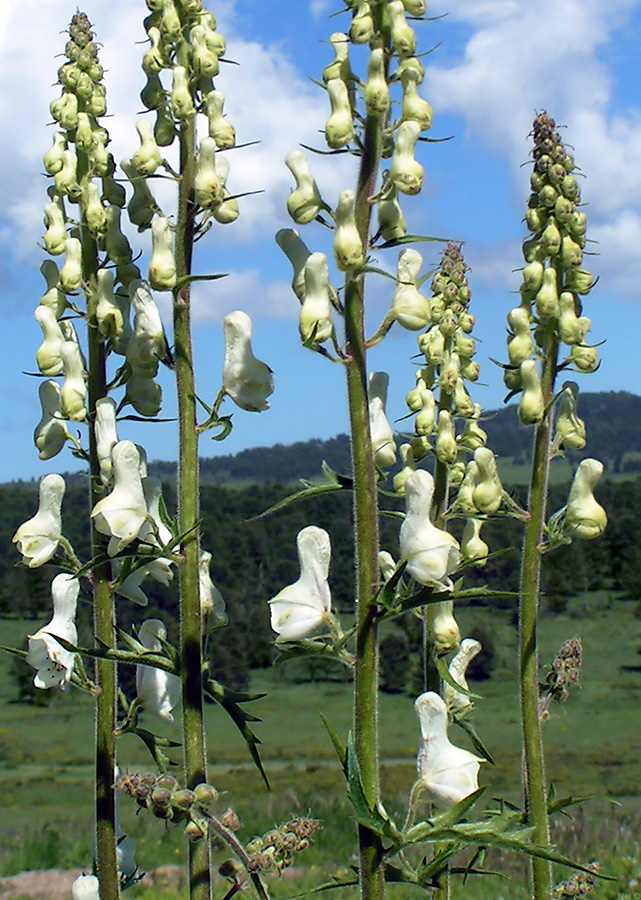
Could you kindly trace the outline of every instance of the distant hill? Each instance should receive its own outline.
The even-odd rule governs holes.
[[[241,488],[252,485],[293,484],[303,479],[317,479],[324,460],[337,472],[349,473],[351,466],[348,435],[342,434],[326,440],[314,439],[287,445],[280,444],[244,450],[236,454],[201,459],[201,484]],[[596,457],[604,463],[606,475],[620,481],[641,474],[641,397],[625,391],[579,394],[578,413],[587,425],[588,441],[585,450],[567,452],[567,460],[558,460],[554,463],[551,480],[557,483],[569,480],[579,460],[588,456]],[[520,425],[515,403],[501,409],[485,412],[481,426],[488,432],[488,444],[498,457],[500,474],[505,483],[526,483],[529,475],[528,462],[531,451],[533,429]],[[166,482],[175,483],[176,464],[169,461],[153,461],[149,466],[150,471]],[[86,475],[78,473],[65,476],[68,486],[86,485]],[[37,479],[29,482],[17,482],[16,486],[34,490],[37,486]],[[397,444],[404,440],[399,434]]]

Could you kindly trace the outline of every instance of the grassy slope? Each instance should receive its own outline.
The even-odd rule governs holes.
[[[323,866],[324,859],[347,860],[351,847],[351,833],[342,795],[342,779],[318,712],[322,710],[340,732],[346,733],[351,715],[348,685],[293,685],[276,672],[257,673],[252,687],[269,693],[254,706],[265,722],[256,727],[273,789],[268,795],[232,725],[220,708],[209,707],[209,750],[215,783],[243,819],[248,838],[295,814],[309,811],[326,822],[307,858],[308,865]],[[9,656],[2,654],[0,664],[0,875],[24,868],[87,863],[91,826],[92,707],[90,699],[74,691],[46,709],[10,703]],[[570,615],[543,621],[541,632],[543,660],[551,659],[563,640],[577,633],[583,638],[585,666],[581,685],[564,708],[555,708],[546,729],[549,776],[557,785],[557,794],[608,794],[623,799],[625,812],[641,783],[638,712],[641,695],[641,672],[620,670],[622,666],[638,666],[641,626],[630,603],[616,602],[611,609],[606,597],[592,595],[575,601]],[[493,678],[477,687],[482,695],[475,714],[476,725],[497,761],[496,769],[485,765],[480,782],[491,785],[490,796],[500,795],[519,803],[518,713],[513,662],[517,636],[505,613],[475,608],[458,612],[463,635],[476,623],[495,629],[501,660]],[[384,781],[387,808],[399,814],[414,776],[417,730],[411,697],[382,695],[381,743],[385,762]],[[143,868],[181,859],[179,834],[148,816],[136,816],[127,799],[122,800],[123,826],[138,840],[138,858]],[[150,768],[144,749],[126,736],[120,750],[121,764],[131,770]],[[34,623],[2,621],[2,644],[17,645]],[[603,852],[604,837],[589,816],[584,822],[594,846],[589,853]],[[602,807],[594,807],[600,823],[611,814]],[[452,728],[451,739],[465,744],[462,733]],[[622,819],[611,826],[620,833]],[[487,897],[501,897],[495,888]]]

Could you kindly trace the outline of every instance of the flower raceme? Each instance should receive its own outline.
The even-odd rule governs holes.
[[[451,743],[447,735],[447,708],[442,698],[434,692],[427,692],[420,695],[414,704],[419,720],[421,740],[417,758],[417,770],[419,783],[438,807],[446,810],[478,789],[478,773],[482,760],[463,748],[457,747]]]
[[[277,643],[291,642],[303,639],[314,633],[325,623],[331,619],[331,597],[328,578],[331,550],[330,539],[326,531],[316,526],[308,526],[300,531],[297,538],[297,547],[301,573],[299,579],[293,584],[286,587],[270,600],[271,626],[278,634]]]
[[[181,688],[180,679],[175,675],[154,667],[142,665],[136,665],[136,684],[139,701],[150,713],[167,721],[173,722],[172,710],[179,702]],[[158,619],[148,619],[141,625],[139,633],[139,640],[148,651],[162,652],[163,647],[161,641],[166,639],[166,629],[162,621]]]
[[[48,562],[54,555],[62,536],[61,506],[65,488],[64,478],[57,474],[48,474],[41,479],[39,491],[39,507],[36,515],[18,528],[12,539],[23,557],[23,561],[31,568],[36,568]]]
[[[29,637],[26,662],[37,670],[34,679],[35,686],[41,689],[56,687],[64,690],[71,677],[74,664],[74,653],[64,648],[56,639],[56,635],[74,644],[78,641],[75,618],[79,585],[77,578],[62,572],[54,578],[51,586],[53,603],[53,617],[48,624]]]

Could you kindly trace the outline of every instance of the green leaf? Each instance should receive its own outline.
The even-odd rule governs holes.
[[[448,861],[461,850],[460,845],[453,844],[436,851],[433,856],[429,861],[423,860],[421,864],[417,867],[417,876],[419,883],[424,886],[429,886],[425,883],[430,882],[448,868]]]
[[[323,722],[328,732],[330,739],[335,750],[344,773],[347,778],[348,776],[347,765],[347,748],[345,744],[335,728],[322,712],[320,714]]]
[[[324,641],[317,639],[302,639],[292,644],[276,644],[278,655],[273,665],[279,666],[290,660],[308,657],[331,656],[335,655],[333,647]]]
[[[449,239],[431,236],[427,236],[410,234],[406,234],[398,238],[395,238],[378,245],[376,249],[383,249],[392,248],[401,245],[417,242],[433,242],[448,243]]]
[[[615,805],[621,805],[614,798],[603,795],[588,795],[576,797],[569,796],[556,800],[553,795],[552,786],[548,798],[548,814],[550,815],[563,810],[571,806],[581,804],[587,801],[598,800],[611,803]]]
[[[226,439],[231,432],[233,427],[232,420],[232,415],[218,417],[208,428],[214,428],[219,426],[223,426],[221,432],[211,436],[211,439],[218,442]]]
[[[454,723],[465,731],[468,735],[477,753],[485,759],[492,765],[497,765],[481,739],[473,724],[466,718],[460,719],[455,719]]]
[[[327,882],[315,887],[307,889],[303,892],[284,899],[287,900],[301,900],[311,894],[313,894],[346,887],[358,886],[359,882],[358,879],[347,880],[343,881],[337,879],[331,882]]]
[[[401,561],[396,567],[390,578],[378,589],[373,599],[373,602],[384,607],[388,612],[396,608],[396,588],[407,566],[407,561]]]
[[[300,500],[352,487],[353,483],[352,479],[347,476],[342,476],[333,471],[324,461],[321,468],[326,481],[316,484],[303,480],[304,489],[283,499],[259,514],[244,521],[249,522],[260,520]]]
[[[348,797],[354,809],[357,821],[381,837],[390,840],[394,844],[398,844],[400,840],[399,832],[389,818],[380,804],[370,808],[363,788],[358,761],[353,741],[353,736],[351,731],[348,736],[346,751],[346,763],[348,787]]]
[[[241,700],[238,693],[231,691],[219,682],[211,678],[206,678],[204,687],[205,693],[225,710],[236,726],[246,743],[250,754],[268,789],[270,789],[269,781],[263,767],[258,748],[261,742],[259,738],[253,733],[248,723],[253,722],[261,722],[260,718],[249,713],[240,706],[240,702],[248,702],[265,695],[244,695]]]
[[[459,693],[474,699],[482,699],[479,695],[469,690],[462,687],[453,677],[450,672],[444,656],[436,656],[436,663],[439,674],[447,684]]]
[[[2,650],[17,657],[24,659],[27,655],[27,651],[9,647],[0,644],[0,650]]]

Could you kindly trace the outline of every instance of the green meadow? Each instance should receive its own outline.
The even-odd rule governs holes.
[[[641,699],[641,622],[636,605],[601,593],[574,597],[564,615],[545,618],[541,624],[542,664],[549,663],[564,640],[579,633],[584,645],[584,667],[580,683],[564,706],[554,706],[545,730],[549,776],[558,796],[587,795],[597,797],[555,823],[554,838],[561,850],[585,862],[597,859],[622,881],[599,883],[592,896],[599,900],[633,895],[636,877],[641,878],[641,813],[637,810],[641,792],[641,731],[638,724]],[[339,682],[293,684],[285,667],[254,672],[251,688],[267,695],[249,706],[263,720],[255,726],[271,788],[268,792],[232,722],[218,706],[208,706],[208,748],[212,780],[221,793],[221,812],[230,805],[243,822],[241,835],[246,840],[295,815],[310,814],[324,823],[294,874],[272,880],[273,896],[286,897],[333,877],[350,879],[354,843],[341,772],[320,715],[321,711],[340,733],[347,734],[350,721],[350,686]],[[92,823],[91,795],[93,710],[90,698],[73,689],[44,708],[15,702],[16,686],[11,676],[12,657],[0,655],[0,876],[31,869],[89,866]],[[457,612],[463,635],[475,626],[491,630],[498,652],[491,678],[474,686],[483,699],[476,701],[474,722],[497,765],[483,765],[480,782],[488,787],[485,796],[520,803],[519,727],[516,671],[516,632],[510,612],[473,607]],[[412,696],[381,694],[381,732],[384,802],[390,813],[402,818],[406,796],[413,781],[418,734]],[[137,842],[136,856],[142,870],[183,861],[179,829],[136,811],[133,802],[123,796],[119,807],[123,827]],[[455,886],[453,897],[521,900],[522,859],[489,853],[484,867],[502,873]],[[130,772],[153,769],[146,749],[133,736],[124,736],[119,747],[121,766]],[[8,618],[2,621],[2,644],[16,646],[41,624]],[[145,886],[144,879],[129,895],[161,900],[163,893]],[[146,725],[178,740],[178,731],[149,720]],[[469,747],[465,733],[453,726],[449,734],[453,741]],[[414,895],[408,887],[395,887],[391,894],[398,898]],[[338,895],[354,897],[355,888],[344,888]],[[225,851],[216,851],[219,862]]]

